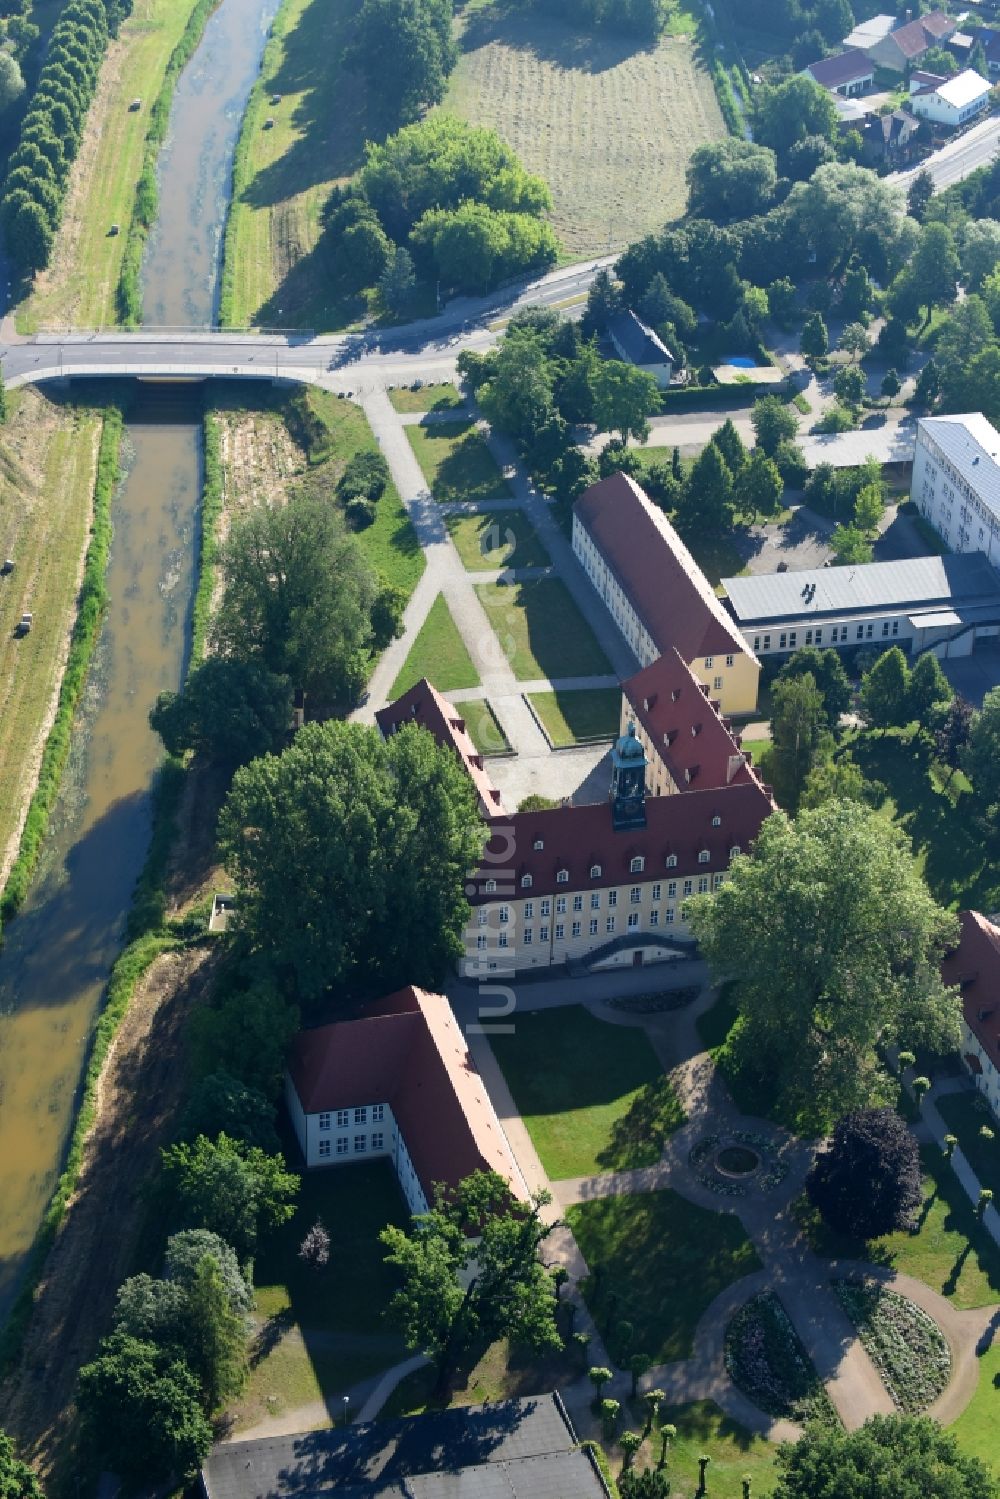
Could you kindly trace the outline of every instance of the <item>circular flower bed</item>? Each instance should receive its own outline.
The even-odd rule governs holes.
[[[717,1194],[725,1196],[746,1196],[751,1185],[765,1191],[782,1181],[787,1173],[787,1165],[779,1157],[775,1143],[766,1136],[743,1130],[733,1130],[724,1135],[715,1134],[703,1138],[689,1151],[688,1160],[701,1184]]]
[[[736,1313],[726,1329],[724,1351],[726,1369],[734,1383],[758,1408],[770,1415],[805,1422],[813,1419],[836,1425],[837,1419],[825,1390],[779,1299],[769,1291],[756,1295]]]
[[[725,1174],[738,1177],[749,1175],[756,1171],[761,1166],[761,1158],[758,1153],[743,1145],[726,1145],[716,1155],[716,1167]]]
[[[945,1337],[931,1317],[911,1301],[875,1282],[854,1279],[834,1281],[834,1288],[842,1306],[857,1329],[863,1345],[878,1370],[886,1389],[897,1408],[907,1414],[918,1414],[928,1408],[947,1386],[951,1372],[951,1353]]]

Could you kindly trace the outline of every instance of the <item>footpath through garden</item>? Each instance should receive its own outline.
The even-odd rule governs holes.
[[[888,1286],[923,1309],[940,1328],[951,1350],[950,1382],[927,1412],[945,1423],[954,1420],[974,1396],[978,1378],[977,1347],[1000,1311],[995,1305],[965,1312],[913,1277],[860,1261],[822,1259],[809,1247],[791,1208],[802,1192],[815,1147],[771,1123],[738,1112],[698,1035],[697,1020],[716,1000],[701,963],[680,963],[655,980],[660,991],[702,983],[698,999],[684,1008],[647,1013],[612,1007],[606,1000],[649,990],[649,974],[600,974],[582,980],[552,979],[518,986],[517,1012],[582,1003],[596,1018],[613,1025],[639,1027],[645,1032],[688,1118],[684,1126],[669,1137],[658,1162],[651,1166],[549,1182],[484,1033],[480,1034],[475,989],[465,984],[453,986],[451,999],[521,1170],[532,1185],[550,1190],[559,1209],[601,1198],[647,1193],[668,1187],[700,1207],[737,1216],[757,1252],[763,1267],[729,1286],[708,1306],[695,1328],[692,1357],[652,1368],[641,1380],[641,1388],[663,1388],[670,1404],[709,1399],[748,1430],[782,1441],[798,1434],[796,1423],[767,1416],[736,1388],[725,1366],[726,1326],[741,1306],[764,1289],[778,1296],[846,1429],[855,1429],[873,1414],[892,1412],[893,1402],[830,1282],[860,1275]],[[727,1139],[748,1140],[774,1162],[774,1169],[745,1187],[745,1195],[720,1196],[720,1184],[698,1166],[698,1145]],[[567,1288],[577,1305],[583,1304],[579,1284],[589,1270],[569,1229],[562,1224],[548,1242],[547,1249],[571,1274]],[[592,1386],[585,1380],[564,1395],[582,1431],[592,1427]],[[611,1393],[622,1399],[628,1392],[629,1376],[617,1375]]]

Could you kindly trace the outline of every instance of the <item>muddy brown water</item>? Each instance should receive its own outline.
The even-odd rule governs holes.
[[[148,711],[160,690],[178,688],[186,664],[196,569],[201,473],[200,403],[196,390],[145,385],[130,415],[126,444],[128,468],[111,506],[114,532],[108,571],[109,604],[74,734],[70,759],[31,893],[20,916],[8,926],[0,959],[0,1320],[15,1296],[27,1255],[60,1170],[79,1094],[83,1065],[111,966],[120,948],[132,892],[147,853],[151,828],[151,791],[162,749],[148,726]],[[159,165],[160,217],[144,263],[144,321],[151,325],[207,325],[217,306],[220,252],[235,141],[247,95],[256,77],[276,0],[222,0],[175,91],[169,132]]]

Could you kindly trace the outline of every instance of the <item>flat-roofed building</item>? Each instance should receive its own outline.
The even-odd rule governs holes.
[[[982,552],[995,566],[1000,567],[1000,434],[981,412],[922,418],[918,421],[911,482],[911,500],[954,552]]]
[[[723,580],[729,610],[755,655],[781,655],[806,645],[845,648],[868,644],[886,646],[896,643],[915,653],[930,649],[943,658],[970,654],[976,638],[1000,634],[1000,576],[982,553],[975,553],[730,578]]]
[[[619,472],[590,487],[577,501],[573,516],[573,549],[641,666],[645,667],[674,648],[727,714],[748,714],[756,710],[759,663],[670,521],[632,478]]]

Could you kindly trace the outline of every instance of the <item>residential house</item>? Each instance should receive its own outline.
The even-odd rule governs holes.
[[[612,316],[607,323],[607,334],[611,343],[620,359],[635,366],[651,376],[661,388],[669,386],[675,362],[673,355],[657,334],[629,308]]]
[[[769,790],[752,777],[734,776],[732,783],[660,796],[646,796],[646,757],[632,723],[615,746],[609,802],[518,813],[495,822],[469,896],[472,912],[465,936],[464,975],[499,980],[503,975],[564,965],[599,969],[671,959],[694,947],[685,912],[688,897],[719,889],[734,858],[751,847],[763,822],[775,807]]]
[[[647,786],[651,796],[671,795],[687,791],[756,782],[758,778],[747,755],[742,751],[740,736],[712,698],[706,685],[696,678],[675,648],[671,650],[622,684],[621,734],[625,736],[631,723],[647,758]]]
[[[804,68],[803,74],[831,93],[846,97],[862,93],[874,84],[875,67],[865,52],[857,48],[853,48],[818,60]]]
[[[984,553],[995,567],[1000,567],[1000,435],[981,412],[922,418],[918,420],[913,461],[910,498],[954,552],[976,551]]]
[[[698,680],[705,683],[725,714],[743,714],[755,711],[760,666],[740,632],[669,520],[632,478],[618,472],[590,487],[577,501],[573,516],[573,550],[642,667],[675,647]]]
[[[852,648],[865,643],[885,647],[896,643],[915,654],[928,650],[945,659],[970,654],[977,640],[996,636],[1000,628],[1000,575],[980,551],[970,555],[933,556],[842,567],[825,568],[723,579],[727,605],[749,645],[762,657],[787,654],[802,646]]]
[[[980,27],[972,29],[970,34],[974,44],[978,42],[983,48],[991,81],[995,82],[1000,72],[1000,31],[993,28]]]
[[[485,767],[484,759],[469,734],[466,719],[424,678],[396,700],[375,714],[376,723],[385,739],[409,723],[417,724],[429,731],[438,744],[452,749],[469,775],[477,794],[481,813],[486,819],[505,812],[502,797]],[[487,711],[484,704],[474,702],[470,706],[471,711]]]
[[[921,122],[906,110],[897,109],[886,115],[873,115],[866,118],[863,127],[864,160],[868,164],[875,166],[885,163],[895,167],[903,166],[912,158]]]
[[[526,1198],[527,1192],[485,1088],[446,998],[409,986],[368,1007],[360,1018],[347,1019],[299,1033],[293,1044],[286,1079],[285,1099],[307,1168],[386,1158],[391,1162],[411,1212],[422,1213],[431,1205],[435,1183],[454,1186],[476,1170],[491,1170],[504,1177],[517,1197]]]
[[[1000,924],[975,911],[965,911],[960,914],[960,943],[942,962],[942,976],[947,984],[958,986],[962,1001],[962,1058],[978,1089],[996,1115],[1000,1119]]]
[[[909,102],[914,115],[950,129],[955,129],[967,124],[988,108],[992,84],[973,69],[966,69],[943,82],[921,85],[911,94]]]
[[[866,51],[884,38],[897,24],[897,17],[892,14],[880,14],[858,23],[841,44],[845,51],[855,48]]]
[[[933,11],[891,30],[866,48],[867,54],[877,68],[901,74],[916,65],[929,49],[944,44],[957,29],[957,22],[940,11]]]

